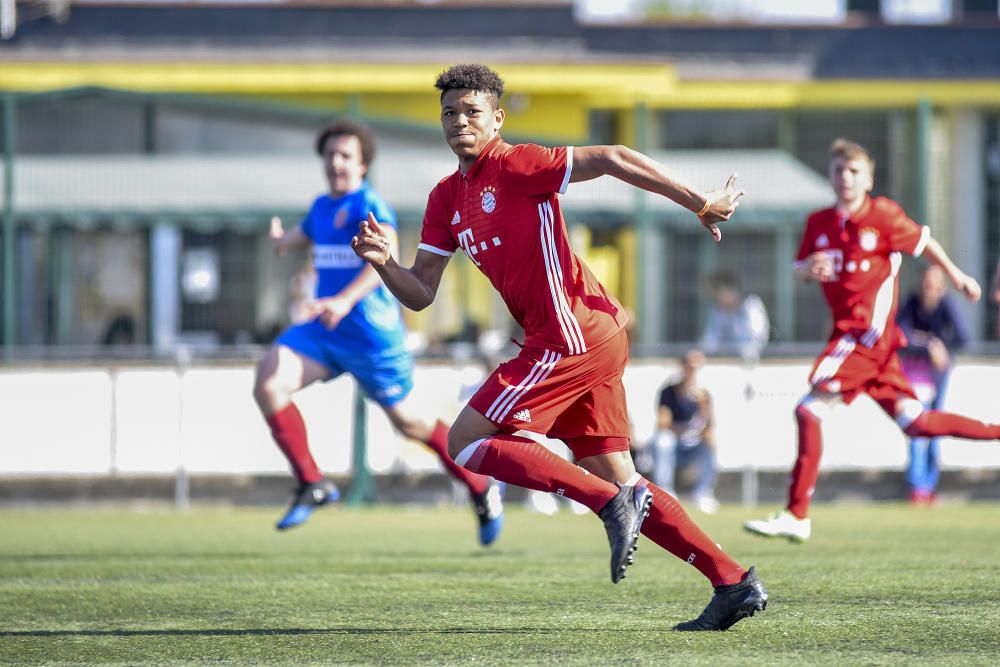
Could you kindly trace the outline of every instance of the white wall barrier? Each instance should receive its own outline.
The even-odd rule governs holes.
[[[189,473],[287,473],[287,468],[253,402],[251,392],[253,369],[248,365],[225,367],[195,365],[188,369],[126,367],[77,370],[45,368],[0,369],[0,474],[30,475],[37,474],[174,473],[180,461]],[[795,456],[794,404],[805,391],[810,360],[766,362],[750,373],[735,363],[711,362],[702,370],[702,380],[715,398],[720,466],[724,469],[788,470]],[[838,407],[823,427],[826,436],[823,469],[901,469],[907,457],[904,437],[870,400],[864,397],[849,407]],[[353,381],[343,378],[303,390],[296,399],[305,418],[315,457],[323,469],[332,473],[349,472],[352,442]],[[962,360],[952,378],[946,407],[986,421],[1000,421],[1000,359]],[[479,369],[425,363],[418,365],[412,404],[422,415],[452,420],[461,406],[460,397],[482,377]],[[382,413],[369,402],[368,413],[369,464],[374,472],[433,470],[437,465],[435,457],[422,447],[396,436]],[[647,441],[653,430],[658,389],[678,373],[674,363],[639,361],[629,366],[625,377],[636,440]],[[999,444],[944,440],[941,459],[945,467],[1000,467]],[[745,389],[748,382],[753,384],[755,397],[747,401]]]

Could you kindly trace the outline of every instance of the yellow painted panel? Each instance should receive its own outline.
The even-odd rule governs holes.
[[[617,236],[617,245],[620,255],[620,289],[616,294],[623,305],[634,310],[637,302],[638,287],[636,280],[636,271],[638,252],[636,231],[632,226],[621,230]]]
[[[285,93],[332,92],[433,92],[434,80],[450,63],[368,63],[136,62],[21,62],[5,63],[0,72],[0,89],[34,91],[83,86],[103,86],[124,89],[169,92]],[[628,96],[641,95],[644,91],[674,85],[677,72],[665,65],[516,64],[496,66],[510,91],[534,94],[578,94],[594,91]]]
[[[505,134],[513,136],[529,136],[553,142],[568,142],[577,143],[586,141],[589,136],[588,110],[583,97],[562,95],[554,96],[519,94],[507,97],[503,104],[507,115],[504,126]],[[414,94],[367,94],[360,97],[360,112],[367,117],[419,125],[437,129],[440,122],[440,106],[437,91],[431,90],[426,93]]]
[[[1000,107],[1000,80],[859,80],[766,82],[756,81],[680,81],[674,68],[665,64],[619,63],[518,64],[497,65],[510,94],[505,105],[512,108],[510,133],[545,136],[577,142],[587,137],[587,108],[631,109],[640,101],[655,109],[687,109],[906,108],[926,99],[936,106],[974,105]],[[5,62],[0,69],[0,90],[35,92],[86,86],[95,86],[146,92],[212,94],[280,97],[320,108],[343,109],[352,93],[372,98],[365,103],[413,122],[432,111],[436,117],[435,79],[448,63],[72,62]]]
[[[585,258],[586,263],[597,278],[612,295],[619,296],[621,284],[620,255],[618,249],[610,246],[591,247],[587,252]]]
[[[504,129],[508,135],[544,137],[556,142],[578,143],[587,141],[589,137],[589,110],[583,97],[570,95],[533,95],[510,96],[505,104],[509,110]]]

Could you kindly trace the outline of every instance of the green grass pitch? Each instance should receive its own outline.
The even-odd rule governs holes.
[[[510,509],[504,534],[492,549],[480,549],[474,541],[474,518],[467,508],[380,507],[354,510],[339,507],[320,510],[306,526],[280,535],[271,526],[281,510],[200,508],[184,514],[171,511],[0,510],[0,664],[548,664],[571,665],[823,664],[1000,665],[1000,504],[947,505],[926,510],[886,504],[825,506],[815,509],[813,541],[801,546],[743,535],[739,523],[762,513],[729,506],[713,517],[695,517],[742,564],[755,564],[771,594],[769,609],[723,633],[680,634],[669,630],[675,623],[697,615],[710,598],[710,588],[694,569],[643,540],[628,578],[617,586],[609,582],[606,540],[599,520],[565,512],[553,518]]]

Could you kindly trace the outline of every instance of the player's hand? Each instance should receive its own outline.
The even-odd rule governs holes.
[[[270,221],[269,236],[274,251],[278,256],[282,255],[285,249],[283,242],[285,231],[281,219],[277,216],[273,216]]]
[[[927,342],[927,350],[930,361],[934,368],[940,372],[946,371],[950,363],[950,355],[947,348],[941,339],[935,336],[930,336]]]
[[[738,174],[733,173],[729,178],[724,188],[709,192],[706,196],[710,204],[707,211],[699,217],[701,224],[709,230],[717,242],[721,240],[722,236],[717,224],[729,220],[739,205],[739,199],[745,194],[745,190],[735,190],[735,183]]]
[[[390,239],[384,232],[375,218],[374,214],[370,212],[367,220],[361,222],[359,226],[359,233],[352,238],[351,245],[357,255],[366,261],[374,265],[379,266],[386,264],[391,256]]]
[[[818,251],[813,253],[807,258],[808,274],[809,278],[818,282],[830,282],[834,280],[836,276],[833,258],[831,254],[825,251]]]
[[[967,274],[961,273],[952,280],[956,289],[964,294],[970,302],[975,303],[981,298],[982,292],[981,287],[975,279]]]
[[[318,318],[325,328],[332,331],[351,310],[355,305],[346,299],[335,297],[330,297],[316,300],[308,304],[306,310],[309,320]]]

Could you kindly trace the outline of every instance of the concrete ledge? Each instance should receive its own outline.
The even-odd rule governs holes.
[[[173,476],[109,476],[17,476],[0,478],[0,507],[9,508],[24,506],[174,503],[177,483]],[[217,503],[235,505],[280,505],[287,502],[295,482],[288,476],[264,475],[196,475],[189,478],[189,498],[192,503]],[[820,475],[815,496],[815,502],[904,500],[907,490],[904,475],[898,471],[831,471]],[[374,477],[376,501],[382,503],[442,504],[465,501],[465,492],[442,473],[382,475]],[[1000,500],[1000,469],[949,470],[942,474],[939,495],[943,501]],[[762,471],[757,477],[758,501],[763,504],[781,504],[786,498],[788,472]],[[720,474],[716,490],[718,498],[725,503],[740,503],[743,497],[743,474],[737,471],[728,471]],[[525,499],[526,490],[512,487],[507,494],[508,500],[515,503]],[[347,496],[351,492],[351,478],[332,476]],[[682,482],[680,490],[683,495],[685,489]]]

